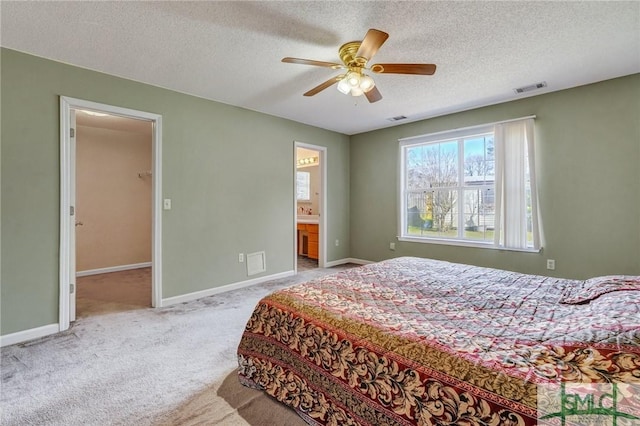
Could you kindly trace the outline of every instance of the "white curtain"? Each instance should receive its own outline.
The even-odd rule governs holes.
[[[541,246],[540,229],[535,171],[534,138],[534,119],[525,119],[497,124],[494,129],[496,189],[495,200],[495,244],[500,247],[525,250],[530,249],[539,250]],[[531,193],[531,227],[533,243],[533,248],[527,241],[527,208],[527,192],[529,188]],[[529,182],[527,182],[527,165],[529,172]]]

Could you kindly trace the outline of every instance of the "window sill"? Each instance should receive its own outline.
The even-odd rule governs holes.
[[[405,237],[401,236],[396,238],[398,241],[407,242],[427,244],[449,245],[467,247],[506,251],[510,251],[532,253],[542,253],[542,248],[538,249],[530,248],[523,249],[519,248],[514,248],[494,246],[493,244],[489,243],[476,242],[450,239],[423,238],[413,237]]]

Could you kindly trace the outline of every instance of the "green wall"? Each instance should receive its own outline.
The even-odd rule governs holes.
[[[412,255],[500,268],[528,273],[578,278],[609,274],[627,274],[640,275],[640,73],[631,76],[487,107],[351,136],[351,257],[375,261],[403,255]],[[536,114],[537,160],[541,214],[546,242],[540,254],[397,241],[398,153],[398,139],[413,136],[520,117]],[[556,271],[546,271],[546,258],[556,259]],[[389,251],[389,242],[396,242],[396,251]]]
[[[1,91],[2,126],[1,165],[2,205],[1,335],[58,323],[59,187],[59,95],[161,114],[163,118],[162,174],[163,198],[172,198],[172,210],[163,212],[162,222],[163,268],[163,298],[209,289],[257,277],[246,277],[246,264],[237,263],[237,254],[266,250],[267,275],[290,271],[294,266],[294,140],[327,147],[328,184],[327,240],[341,240],[340,247],[327,243],[327,262],[349,257],[349,138],[345,135],[60,63],[2,48]]]

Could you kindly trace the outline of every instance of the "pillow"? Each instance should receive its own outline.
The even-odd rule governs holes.
[[[640,276],[611,275],[607,276],[595,277],[569,286],[564,290],[559,303],[570,304],[578,304],[587,303],[595,299],[604,294],[615,291],[634,290],[640,290]]]

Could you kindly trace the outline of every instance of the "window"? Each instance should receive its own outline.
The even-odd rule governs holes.
[[[310,173],[308,172],[297,171],[296,180],[297,201],[310,201]]]
[[[537,215],[537,200],[530,170],[533,159],[533,133],[532,120],[528,119],[445,132],[401,140],[400,144],[401,166],[400,239],[424,242],[435,242],[528,250],[539,250]]]

